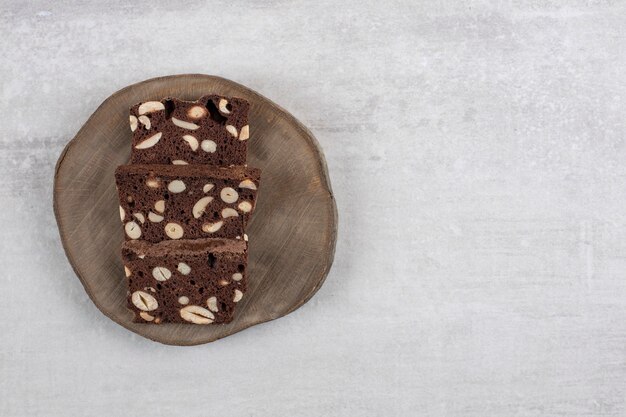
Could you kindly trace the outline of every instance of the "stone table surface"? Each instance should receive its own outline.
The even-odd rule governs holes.
[[[606,0],[456,1],[284,1],[14,1],[0,0],[0,217],[2,221],[0,293],[0,416],[459,416],[626,416],[626,2]],[[61,150],[103,100],[121,87],[152,77],[180,73],[205,73],[223,76],[253,88],[286,108],[312,130],[325,150],[340,219],[336,260],[326,283],[310,302],[289,316],[208,345],[186,348],[160,345],[130,333],[101,314],[90,301],[63,254],[52,210],[52,173]]]

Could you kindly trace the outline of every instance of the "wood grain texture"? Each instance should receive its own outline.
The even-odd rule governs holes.
[[[122,89],[104,101],[63,151],[57,163],[54,186],[54,209],[63,245],[71,265],[94,303],[105,315],[126,328],[151,340],[174,345],[195,345],[213,341],[250,327],[288,314],[307,302],[322,285],[333,261],[337,229],[337,215],[324,158],[315,138],[302,124],[280,107],[248,88],[223,78],[195,74],[155,78]],[[131,323],[132,315],[126,308],[126,287],[119,250],[123,235],[118,213],[114,179],[114,169],[130,159],[130,131],[128,127],[128,108],[137,102],[171,96],[191,100],[209,93],[243,97],[251,102],[250,126],[251,132],[248,155],[248,164],[262,169],[262,181],[256,211],[248,227],[250,242],[249,267],[249,290],[237,309],[234,321],[228,325],[202,326],[165,324],[159,326]]]

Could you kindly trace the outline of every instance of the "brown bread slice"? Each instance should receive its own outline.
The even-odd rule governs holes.
[[[246,164],[247,141],[249,137],[248,114],[250,105],[245,99],[207,94],[196,101],[185,101],[174,98],[166,98],[159,101],[150,101],[137,104],[130,109],[130,126],[133,133],[132,143],[131,164],[204,164],[219,166],[242,165]]]
[[[140,240],[127,241],[122,244],[122,255],[128,287],[128,307],[134,314],[134,321],[148,323],[191,323],[198,324],[227,323],[232,320],[235,308],[245,292],[247,285],[246,267],[247,261],[247,244],[244,240],[221,239],[169,240],[155,244]]]
[[[127,240],[140,239],[155,243],[165,240],[212,238],[222,238],[245,239],[244,229],[254,209],[261,170],[242,166],[223,168],[200,165],[122,165],[117,168],[115,173],[120,203],[120,214]]]

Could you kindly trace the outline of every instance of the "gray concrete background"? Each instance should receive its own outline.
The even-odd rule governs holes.
[[[270,2],[216,1],[0,2],[0,219],[2,223],[0,293],[0,416],[326,416],[626,416],[626,120],[626,3],[622,1],[346,1],[342,3],[274,0]],[[61,250],[51,206],[53,167],[63,147],[100,103],[113,92],[129,84],[160,75],[192,72],[221,75],[249,86],[288,109],[315,133],[325,151],[340,215],[340,231],[335,264],[325,285],[308,304],[289,316],[203,347],[181,348],[162,346],[134,335],[105,318],[90,302]]]

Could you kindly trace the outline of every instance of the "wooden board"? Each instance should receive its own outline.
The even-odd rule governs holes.
[[[222,78],[204,75],[179,75],[152,79],[124,88],[105,100],[65,148],[57,162],[54,186],[54,209],[63,245],[69,261],[92,301],[105,315],[126,328],[151,340],[174,345],[194,345],[210,342],[258,324],[284,316],[306,303],[322,285],[333,261],[337,229],[337,214],[323,154],[312,134],[290,114],[266,98],[243,86]],[[230,324],[204,326],[176,324],[149,325],[131,322],[132,315],[126,308],[126,284],[120,254],[123,231],[120,223],[114,177],[114,168],[129,161],[131,136],[128,124],[128,110],[134,103],[170,96],[191,100],[210,93],[243,97],[251,102],[249,151],[248,164],[262,169],[262,181],[256,210],[247,232],[249,236],[249,290],[237,307],[235,320]]]

